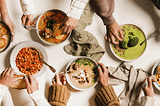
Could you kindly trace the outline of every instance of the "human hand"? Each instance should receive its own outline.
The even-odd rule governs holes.
[[[155,82],[155,78],[154,80],[153,76],[146,78],[143,83],[142,86],[145,96],[148,96],[153,97],[154,93],[152,82]]]
[[[26,26],[25,28],[29,30],[32,30],[30,28],[26,28],[29,26],[33,26],[32,27],[34,26],[36,21],[32,21],[33,17],[33,14],[28,14],[30,15],[22,15],[21,19],[22,21],[22,25],[25,26]]]
[[[14,69],[10,68],[7,68],[1,73],[0,78],[0,82],[3,86],[4,85],[8,87],[12,84],[22,78],[20,77],[14,77],[15,72]]]
[[[66,83],[66,77],[62,71],[60,74],[59,72],[57,76],[57,73],[53,79],[52,80],[53,85],[54,84],[61,85],[65,85]]]
[[[15,27],[14,23],[13,23],[8,15],[3,15],[2,18],[3,21],[6,25],[6,27],[7,25],[10,31],[11,36],[14,36],[12,38],[12,42],[15,34]]]
[[[111,43],[115,44],[119,44],[120,43],[118,41],[124,41],[123,40],[123,33],[121,28],[118,24],[117,22],[112,23],[114,24],[108,25],[106,26],[107,34],[105,37],[105,41],[106,40]],[[118,40],[117,42],[116,40],[117,40]],[[120,35],[120,36],[119,37],[119,35]],[[116,38],[117,39],[115,39],[115,38]]]
[[[68,34],[76,27],[77,23],[78,20],[71,17],[68,17],[63,26],[64,26],[63,34]]]
[[[98,65],[99,76],[99,80],[102,85],[103,86],[107,86],[108,84],[108,73],[109,71],[108,70],[103,63],[97,62],[99,66]]]
[[[38,82],[37,81],[34,77],[35,76],[29,75],[28,76],[24,76],[26,77],[24,78],[27,86],[27,90],[28,94],[30,94],[38,90],[39,90]]]

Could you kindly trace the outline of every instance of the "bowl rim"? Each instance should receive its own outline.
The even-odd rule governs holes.
[[[136,58],[128,60],[120,58],[118,55],[117,57],[117,53],[116,55],[114,51],[113,52],[112,44],[110,42],[109,45],[110,49],[114,56],[119,59],[119,60],[128,62],[133,61],[141,57],[145,52],[147,48],[148,44],[146,41],[146,45],[144,50],[140,56]],[[120,26],[131,25],[132,25],[137,27],[141,30],[145,37],[145,40],[146,38],[147,40],[146,35],[142,29],[142,28],[134,24],[124,24]]]
[[[14,69],[17,74],[21,74],[26,75],[24,73],[20,72],[16,65],[15,60],[16,57],[20,50],[25,47],[34,47],[38,49],[41,53],[43,55],[43,59],[47,62],[48,62],[48,56],[47,51],[46,51],[44,46],[37,42],[33,41],[23,41],[21,42],[14,47],[10,55],[10,64],[13,69]],[[43,68],[42,66],[41,70],[34,74],[33,75],[35,78],[41,76],[46,70],[47,66],[43,64]]]
[[[1,23],[6,26],[8,32],[9,40],[9,41],[7,45],[4,49],[0,51],[0,53],[3,52],[10,46],[12,39],[13,36],[12,35],[10,32],[10,31],[7,25],[1,20],[0,19],[0,23]]]
[[[91,61],[98,67],[98,66],[97,62],[89,57],[83,56],[77,56],[77,57],[71,60],[67,65],[65,69],[65,73],[66,79],[70,86],[75,89],[81,91],[87,90],[95,87],[98,83],[98,79],[97,77],[97,81],[91,86],[87,88],[80,88],[75,86],[70,79],[67,73],[67,70],[72,63],[78,59],[87,59]],[[98,71],[98,70],[97,69],[97,71]]]
[[[154,75],[156,74],[154,74],[158,65],[160,65],[160,60],[158,61],[154,64],[152,68],[151,75],[155,76]],[[160,86],[158,86],[157,81],[152,83],[154,84],[153,85],[160,91]]]
[[[39,29],[38,28],[38,24],[40,19],[46,12],[53,11],[59,11],[66,15],[67,18],[67,14],[63,11],[60,9],[51,9],[49,10],[48,10],[44,12],[41,14],[40,15],[37,20],[36,25],[36,29]],[[69,33],[67,38],[63,41],[59,43],[50,43],[42,39],[43,38],[39,35],[39,31],[37,30],[36,31],[37,35],[42,42],[46,44],[51,45],[59,44],[63,42],[67,39],[68,39],[71,34],[71,32]]]

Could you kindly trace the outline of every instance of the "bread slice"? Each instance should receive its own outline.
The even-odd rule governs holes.
[[[1,48],[5,47],[6,43],[6,42],[5,38],[0,38],[0,48]]]

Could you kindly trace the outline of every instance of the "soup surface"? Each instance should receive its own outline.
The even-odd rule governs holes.
[[[112,48],[115,54],[122,59],[129,60],[135,59],[139,57],[144,51],[146,47],[146,43],[142,43],[144,44],[140,46],[140,43],[144,41],[146,39],[144,34],[142,30],[138,27],[134,25],[128,24],[121,26],[124,36],[124,41],[128,42],[129,41],[129,37],[137,37],[139,40],[137,45],[133,47],[128,47],[130,48],[124,49],[120,48],[119,44],[117,45],[112,44]]]
[[[39,55],[37,51],[31,48],[25,47],[26,48],[22,48],[18,53],[16,57],[15,63],[16,61],[16,66],[18,67],[19,71],[23,73],[28,75],[32,75],[36,73],[41,70],[41,69],[43,66],[42,60],[40,60]]]
[[[53,44],[55,43],[59,43],[65,40],[68,36],[69,35],[66,35],[62,34],[62,32],[64,28],[65,27],[61,27],[60,29],[60,26],[62,23],[66,18],[67,17],[66,14],[59,10],[50,10],[43,14],[39,20],[38,25],[38,29],[42,31],[39,31],[39,34],[41,38],[49,43]]]
[[[98,73],[96,65],[91,61],[87,59],[78,59],[72,63],[68,69],[69,73],[68,71],[68,75],[73,85],[79,88],[88,88],[95,84],[96,80],[97,82]]]

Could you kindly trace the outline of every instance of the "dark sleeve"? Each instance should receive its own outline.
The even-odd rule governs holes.
[[[103,87],[99,90],[97,94],[96,93],[95,101],[97,105],[98,106],[121,106],[121,103],[120,105],[119,100],[114,91],[113,87],[110,85]]]
[[[92,8],[96,13],[96,14],[100,16],[103,21],[105,25],[109,25],[115,22],[115,20],[112,14],[113,14],[114,10],[114,0],[91,0],[89,1],[91,8],[92,6]]]
[[[151,0],[156,7],[160,10],[160,0]]]

